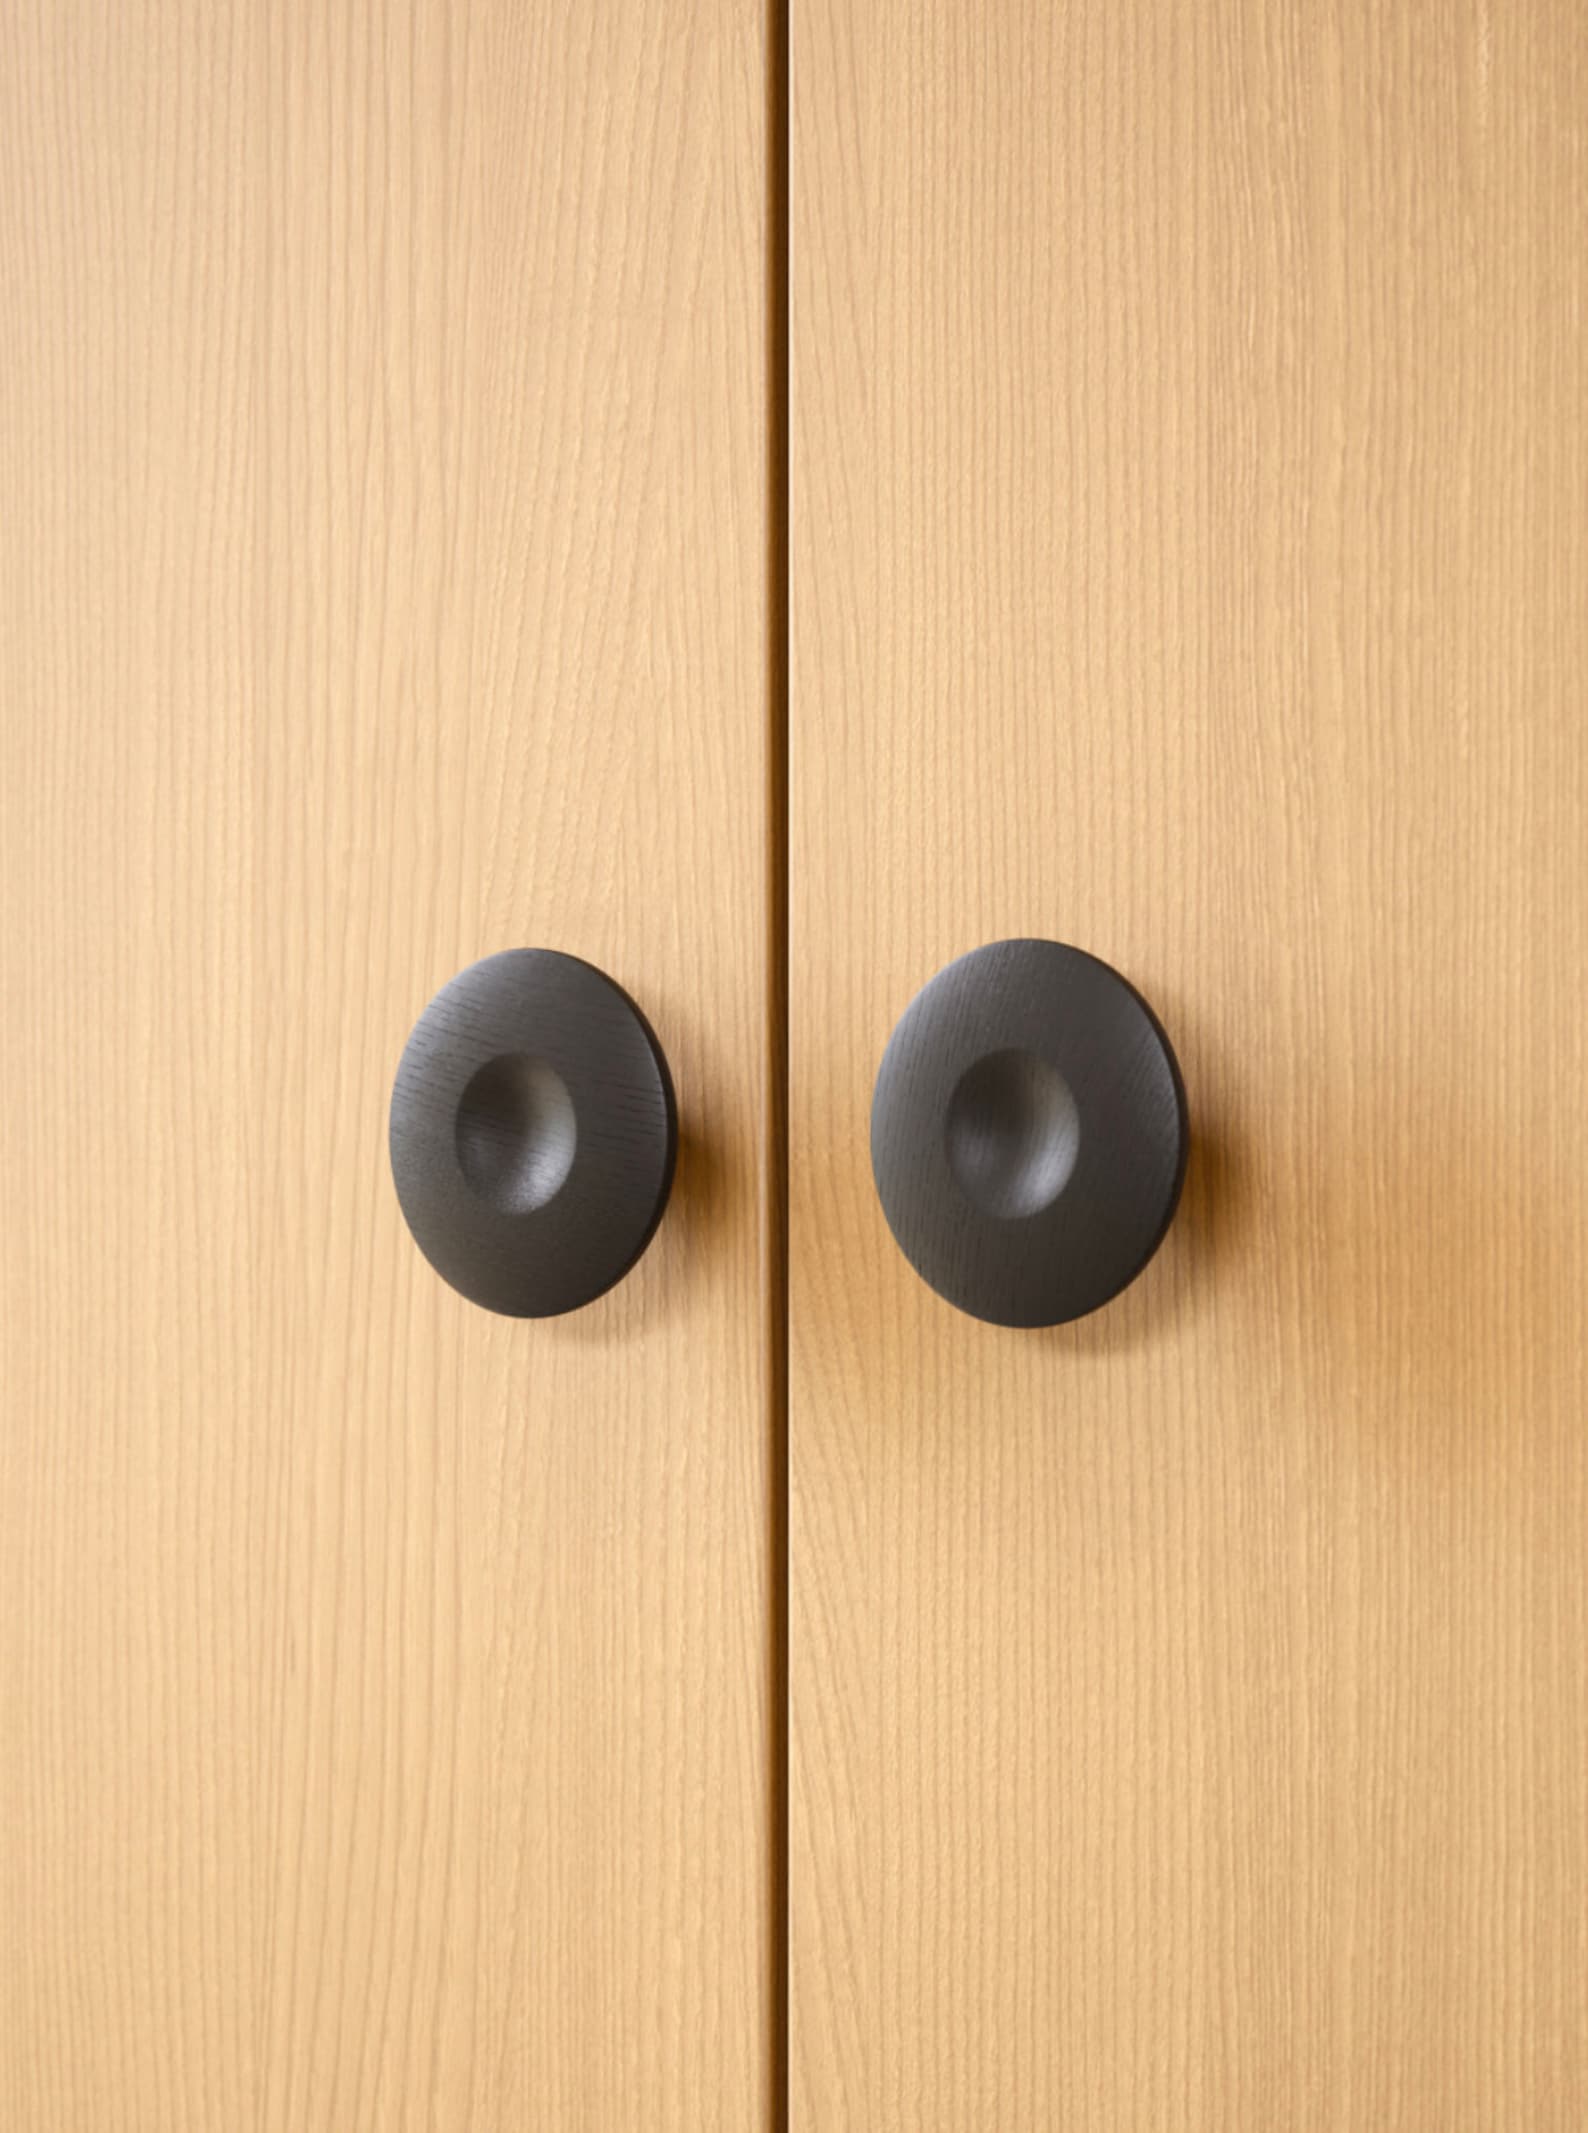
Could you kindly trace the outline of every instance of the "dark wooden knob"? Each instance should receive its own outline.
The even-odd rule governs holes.
[[[915,1269],[942,1296],[972,1316],[1013,1327],[1046,1326],[1080,1317],[1106,1303],[1139,1274],[1163,1238],[1178,1202],[1188,1149],[1188,1117],[1181,1075],[1166,1033],[1145,1000],[1110,966],[1078,949],[1043,940],[1015,939],[975,949],[938,973],[912,1001],[892,1034],[876,1079],[870,1149],[877,1191],[894,1236]]]
[[[516,1317],[550,1317],[585,1305],[614,1285],[642,1254],[664,1212],[677,1158],[676,1106],[665,1054],[638,1006],[614,981],[588,963],[549,949],[519,949],[491,956],[454,977],[430,1002],[410,1035],[397,1071],[390,1112],[390,1159],[400,1205],[415,1240],[436,1271],[465,1297],[493,1311]]]

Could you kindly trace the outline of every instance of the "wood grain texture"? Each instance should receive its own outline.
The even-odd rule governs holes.
[[[1226,0],[1203,6],[812,0],[794,11],[792,113],[791,2074],[797,2128],[1104,2128],[1577,2129],[1588,2121],[1588,1113],[1588,720],[1588,124],[1588,20],[1576,0],[1440,7]],[[1195,1142],[1186,1205],[1148,1276],[1101,1316],[1046,1335],[998,1331],[952,1314],[892,1249],[867,1173],[869,1090],[892,1023],[930,973],[977,942],[1028,932],[1070,940],[1115,962],[1161,1010],[1186,1070]]]
[[[769,1119],[768,53],[763,8],[738,0],[541,6],[19,0],[0,35],[0,697],[4,1019],[0,1119],[0,2121],[9,2133],[244,2128],[753,2127],[773,2112],[771,1206]],[[685,1148],[671,1212],[635,1275],[584,1315],[539,1327],[488,1318],[442,1287],[405,1236],[385,1166],[386,1099],[407,1028],[437,985],[479,954],[523,942],[558,945],[608,968],[653,1019],[677,1074]]]

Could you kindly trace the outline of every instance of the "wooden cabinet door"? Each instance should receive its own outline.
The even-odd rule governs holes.
[[[1588,28],[1579,0],[1435,6],[1252,0],[1173,8],[1138,0],[813,0],[792,10],[791,2091],[798,2129],[1576,2130],[1588,2122],[1588,1013]],[[1071,941],[1116,963],[1161,1011],[1185,1066],[1195,1146],[1182,1211],[1146,1276],[1099,1315],[1047,1333],[1004,1331],[955,1314],[894,1249],[867,1170],[869,1092],[889,1030],[919,985],[966,948],[1023,933]]]
[[[769,948],[769,43],[760,0],[575,5],[46,0],[9,9],[0,68],[0,875],[5,1013],[0,1043],[0,2121],[9,2133],[412,2127],[759,2127],[773,2099],[772,1348]],[[684,1142],[671,1211],[637,1271],[588,1312],[540,1325],[489,1317],[441,1286],[406,1237],[386,1169],[386,1103],[407,1029],[437,985],[481,954],[527,942],[589,957],[638,997],[673,1062]]]

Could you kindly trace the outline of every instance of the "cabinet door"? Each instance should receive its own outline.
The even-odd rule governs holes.
[[[0,733],[0,908],[4,910],[0,1234],[0,2120],[11,2133],[107,2128],[756,2127],[772,2110],[771,1416],[768,1173],[768,39],[761,0],[705,0],[683,27],[663,0],[584,5],[71,4],[11,9],[0,76]],[[672,1059],[684,1145],[671,1210],[636,1272],[587,1312],[539,1324],[489,1317],[440,1284],[404,1232],[386,1166],[386,1104],[406,1031],[436,986],[481,954],[527,942],[589,957],[636,995]]]
[[[1580,0],[1419,7],[1352,3],[816,0],[794,9],[792,114],[791,2079],[798,2128],[1579,2129],[1588,2119],[1588,1104],[1588,392],[1588,43]],[[1074,942],[1121,967],[1161,1012],[1186,1070],[1194,1149],[1181,1213],[1147,1274],[1100,1314],[1049,1332],[1001,1331],[940,1303],[894,1249],[868,1176],[867,1104],[888,1032],[919,985],[966,948],[1026,933]]]

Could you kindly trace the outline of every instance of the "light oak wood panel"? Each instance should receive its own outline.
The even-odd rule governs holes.
[[[794,11],[792,96],[791,2083],[798,2128],[1572,2129],[1588,2123],[1588,1141],[1583,973],[1588,964],[1588,19],[1574,0],[1438,7],[1230,0],[1203,6],[812,0]],[[1196,1140],[1185,1206],[1147,1277],[1099,1317],[1045,1335],[999,1331],[954,1315],[893,1249],[868,1178],[869,1091],[892,1022],[935,969],[978,942],[1027,932],[1073,941],[1117,963],[1161,1010],[1183,1056]]]
[[[0,904],[4,908],[0,1239],[0,2120],[10,2133],[239,2128],[757,2126],[773,2114],[772,1421],[771,1149],[768,38],[758,3],[375,6],[26,0],[6,13],[0,127]],[[672,1211],[638,1271],[585,1315],[539,1326],[490,1319],[441,1287],[403,1232],[385,1164],[386,1098],[407,1027],[437,985],[477,955],[527,941],[584,954],[636,993],[672,1057],[685,1141]]]

